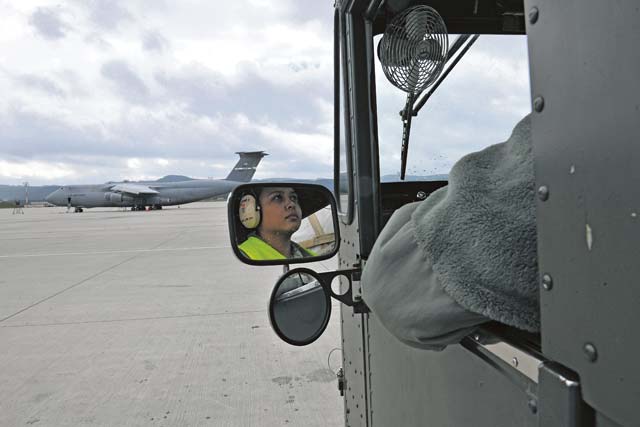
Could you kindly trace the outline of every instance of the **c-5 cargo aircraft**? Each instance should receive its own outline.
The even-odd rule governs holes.
[[[238,152],[240,159],[226,178],[222,179],[198,179],[173,182],[160,182],[154,181],[148,182],[113,182],[96,185],[79,185],[63,186],[46,197],[47,202],[59,206],[75,207],[75,212],[82,212],[84,208],[103,207],[131,207],[131,210],[143,210],[147,207],[154,209],[160,209],[165,206],[189,203],[228,193],[241,183],[250,181],[253,176],[260,161],[267,153],[260,151],[254,152]]]

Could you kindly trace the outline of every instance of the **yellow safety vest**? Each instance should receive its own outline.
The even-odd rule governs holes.
[[[255,236],[250,236],[247,240],[237,247],[249,258],[253,260],[269,260],[286,259],[286,257],[266,242]],[[300,250],[305,252],[310,256],[318,256],[313,252],[299,246]]]
[[[240,244],[238,248],[249,258],[253,260],[266,260],[285,259],[285,256],[264,241],[254,236],[250,236],[246,241]]]

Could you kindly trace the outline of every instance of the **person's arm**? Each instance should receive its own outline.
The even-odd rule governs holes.
[[[363,299],[385,327],[397,338],[406,344],[418,348],[432,350],[441,350],[447,345],[457,343],[465,336],[469,334],[479,325],[488,321],[486,317],[464,309],[444,291],[429,261],[425,259],[415,240],[415,231],[409,218],[420,203],[413,203],[398,209],[391,218],[381,233],[367,262],[362,276],[363,290]]]
[[[531,150],[530,120],[528,116],[517,124],[509,140],[463,157],[453,167],[449,176],[449,185],[434,192],[424,201],[405,206],[395,212],[379,236],[365,265],[362,278],[363,299],[386,328],[402,341],[420,348],[438,348],[457,341],[479,324],[491,319],[530,332],[538,332],[540,324],[533,164]]]

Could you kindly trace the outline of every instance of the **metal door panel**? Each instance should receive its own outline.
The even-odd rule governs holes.
[[[372,426],[426,426],[430,427],[459,426],[490,427],[537,426],[537,418],[529,406],[530,397],[495,369],[459,345],[450,346],[442,352],[414,349],[395,339],[371,314],[368,318],[368,331],[370,399],[370,418]]]
[[[569,0],[532,0],[526,2],[525,15],[530,16],[527,27],[531,73],[531,91],[533,102],[532,130],[535,161],[536,185],[540,189],[537,209],[539,266],[541,275],[546,275],[545,286],[541,291],[542,345],[544,355],[579,373],[584,401],[616,422],[625,425],[639,425],[637,406],[640,401],[640,371],[638,367],[640,311],[640,165],[640,54],[640,6],[637,0],[601,1]]]

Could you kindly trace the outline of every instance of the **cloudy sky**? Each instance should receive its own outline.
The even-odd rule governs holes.
[[[33,184],[96,183],[121,179],[153,179],[169,174],[219,178],[225,176],[236,161],[235,151],[265,150],[270,154],[259,167],[256,178],[283,177],[315,178],[332,176],[333,124],[332,37],[333,1],[265,0],[239,0],[232,2],[141,0],[111,0],[23,1],[0,0],[0,184],[16,184],[26,180]],[[464,154],[505,139],[517,121],[529,110],[526,44],[524,37],[482,37],[413,122],[408,171],[417,174],[447,173],[454,161]],[[406,96],[387,82],[380,69],[377,76],[381,167],[383,175],[399,172],[402,127],[398,114]]]

